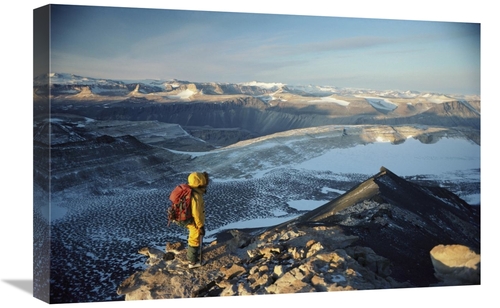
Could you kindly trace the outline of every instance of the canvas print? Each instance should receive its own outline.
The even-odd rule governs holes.
[[[355,18],[50,4],[34,9],[33,126],[33,296],[47,303],[78,303],[325,292],[447,287],[465,288],[480,284],[481,108],[480,85],[480,23]]]

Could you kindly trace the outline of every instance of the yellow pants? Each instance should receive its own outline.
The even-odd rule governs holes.
[[[188,224],[187,227],[189,232],[188,239],[188,245],[192,247],[199,247],[201,243],[200,242],[200,236],[198,228],[193,224]]]

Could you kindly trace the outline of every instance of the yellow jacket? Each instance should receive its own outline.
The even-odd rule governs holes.
[[[192,172],[188,177],[188,185],[193,189],[191,201],[191,206],[194,223],[195,227],[199,229],[204,226],[205,222],[205,205],[203,196],[206,191],[207,179],[203,173],[197,172]]]

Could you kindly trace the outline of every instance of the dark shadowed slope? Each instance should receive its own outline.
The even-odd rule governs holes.
[[[417,286],[428,286],[435,282],[429,252],[435,245],[461,244],[470,247],[478,252],[480,247],[480,238],[479,215],[475,209],[449,191],[439,187],[425,187],[414,184],[399,177],[382,166],[380,172],[334,200],[281,226],[319,224],[340,226],[348,234],[359,236],[361,245],[369,246],[378,254],[391,260],[394,265],[393,277],[401,281],[408,281]]]

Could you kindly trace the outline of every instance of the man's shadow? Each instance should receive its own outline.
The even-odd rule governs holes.
[[[6,283],[18,288],[19,289],[28,293],[31,295],[33,295],[33,280],[14,280],[16,279],[11,280],[7,279],[8,280],[2,280]]]

